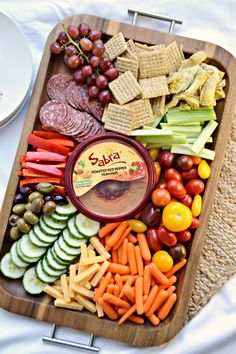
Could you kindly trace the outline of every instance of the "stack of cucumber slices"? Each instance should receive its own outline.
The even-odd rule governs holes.
[[[87,241],[89,237],[96,235],[100,227],[100,223],[92,220],[80,213],[75,216],[77,209],[70,203],[65,205],[57,205],[55,213],[50,216],[41,216],[38,224],[33,227],[29,233],[24,235],[12,245],[10,252],[5,255],[1,261],[1,270],[4,275],[9,278],[16,279],[23,277],[23,285],[25,290],[29,293],[33,295],[41,293],[46,285],[53,282],[60,277],[60,275],[66,273],[68,266],[77,258],[80,253],[80,246]],[[32,263],[35,266],[26,270]]]

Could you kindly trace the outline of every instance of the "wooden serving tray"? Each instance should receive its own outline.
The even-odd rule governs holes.
[[[150,346],[159,345],[171,339],[181,329],[186,315],[194,281],[196,271],[206,234],[207,225],[222,163],[225,149],[235,109],[236,97],[236,61],[232,55],[221,47],[202,41],[165,33],[94,16],[82,14],[65,19],[65,25],[73,24],[77,25],[82,22],[88,23],[91,27],[100,29],[109,36],[121,31],[127,39],[131,38],[137,41],[149,44],[158,44],[163,43],[168,44],[175,40],[182,45],[187,56],[198,50],[204,50],[208,53],[209,63],[213,64],[226,73],[225,77],[227,81],[226,92],[226,99],[218,101],[216,109],[217,118],[220,124],[214,135],[214,143],[212,147],[216,152],[216,157],[211,166],[211,176],[207,184],[204,194],[204,200],[202,213],[200,217],[200,225],[196,232],[192,242],[190,256],[186,267],[179,272],[177,287],[178,300],[170,316],[157,327],[147,324],[140,326],[128,322],[121,326],[116,322],[105,319],[100,319],[96,316],[86,311],[78,312],[54,307],[52,299],[46,295],[32,297],[26,294],[20,281],[8,280],[0,274],[0,306],[6,310],[43,321],[54,323],[58,325],[70,327],[125,342],[137,346]],[[47,100],[46,89],[47,80],[55,73],[68,71],[60,57],[50,55],[50,44],[56,40],[58,34],[62,29],[59,23],[51,32],[46,43],[24,125],[2,208],[0,219],[0,238],[1,258],[10,248],[12,243],[9,237],[8,221],[11,211],[13,200],[18,184],[17,170],[21,168],[20,163],[20,154],[27,152],[27,136],[32,130],[40,127],[38,115],[41,106]]]

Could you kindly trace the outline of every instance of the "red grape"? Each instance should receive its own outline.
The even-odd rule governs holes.
[[[90,31],[90,27],[85,23],[82,23],[78,26],[79,34],[81,37],[85,37],[89,35]]]
[[[68,42],[68,38],[65,32],[63,31],[61,32],[60,32],[58,36],[58,40],[61,44],[66,43]]]
[[[93,69],[90,65],[87,65],[83,66],[81,70],[82,70],[83,76],[85,78],[87,78],[93,75]]]
[[[88,89],[88,94],[90,98],[96,98],[98,95],[100,91],[94,84],[92,87],[91,85]]]
[[[96,40],[93,42],[94,47],[95,46],[104,46],[104,44],[102,40],[100,39]]]
[[[103,53],[104,55],[105,49],[104,45],[100,45],[102,44],[94,46],[93,46],[92,50],[92,54],[99,57],[102,57]]]
[[[105,57],[101,59],[100,63],[100,67],[103,71],[104,72],[109,69],[112,63],[111,59],[107,57]]]
[[[103,89],[107,87],[108,83],[108,82],[107,78],[103,75],[101,75],[97,77],[96,81],[96,85],[99,89]]]
[[[107,70],[106,70],[104,74],[106,76],[109,81],[111,81],[115,79],[119,76],[119,71],[115,68],[111,68]]]
[[[76,39],[79,35],[79,30],[73,25],[69,25],[67,28],[68,33],[72,39]]]
[[[80,59],[77,55],[73,55],[69,57],[68,56],[67,64],[69,67],[73,69],[78,67],[81,63]]]
[[[87,78],[86,82],[87,86],[97,85],[96,84],[96,76],[94,73],[92,76]]]
[[[70,45],[66,48],[65,53],[66,54],[69,56],[71,56],[77,53],[77,50],[75,46],[74,45]]]
[[[81,69],[76,71],[75,71],[73,75],[74,80],[79,83],[83,83],[85,79],[84,80],[83,74]]]
[[[112,95],[111,92],[107,89],[105,89],[101,91],[100,92],[98,97],[100,102],[105,105],[109,103],[109,101],[110,103],[112,99]]]
[[[60,45],[56,42],[52,43],[50,47],[51,53],[56,54],[60,54],[61,50],[61,49]]]
[[[96,67],[100,65],[100,58],[96,56],[92,56],[89,60],[89,63],[92,67]]]
[[[99,30],[94,29],[93,31],[92,29],[89,35],[89,38],[93,41],[100,39],[101,39],[102,35],[102,32]]]
[[[88,52],[92,50],[93,44],[88,38],[82,38],[79,43],[81,47],[84,52]]]

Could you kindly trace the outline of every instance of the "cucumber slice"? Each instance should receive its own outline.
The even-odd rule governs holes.
[[[46,248],[41,248],[36,246],[31,242],[28,234],[24,235],[23,236],[20,243],[20,247],[22,252],[26,257],[34,259],[37,259],[41,257],[45,254],[46,250]]]
[[[56,263],[57,263],[61,266],[63,266],[63,267],[68,265],[71,261],[67,261],[63,260],[60,258],[58,256],[55,251],[54,247],[53,247],[49,250],[51,250],[51,254]]]
[[[13,263],[11,255],[12,254],[9,253],[5,254],[1,261],[1,271],[4,275],[5,276],[12,279],[18,279],[22,277],[25,272],[26,268],[24,267],[20,267],[16,266],[14,262]]]
[[[44,215],[43,218],[44,223],[50,228],[56,230],[63,230],[66,226],[67,222],[65,221],[58,221],[49,216]]]
[[[70,216],[66,216],[65,214],[65,216],[54,213],[50,216],[56,221],[67,221],[69,217]]]
[[[61,249],[58,243],[59,242],[55,242],[54,247],[55,252],[59,259],[60,259],[65,262],[71,262],[75,257],[75,255],[71,255],[67,254],[64,250]]]
[[[41,241],[46,242],[44,243],[49,243],[51,245],[57,238],[58,240],[59,234],[57,235],[51,236],[53,235],[49,235],[45,233],[44,234],[44,230],[43,232],[38,225],[36,225],[33,230],[37,238]]]
[[[47,247],[51,245],[51,242],[45,242],[39,239],[37,235],[34,233],[34,229],[31,229],[29,233],[29,236],[30,240],[32,243],[33,244],[38,247]]]
[[[40,256],[35,257],[33,256],[29,256],[27,252],[27,255],[24,250],[24,247],[22,247],[22,242],[24,246],[24,243],[27,244],[27,239],[28,241],[29,236],[30,235],[26,234],[21,237],[21,238],[18,242],[17,248],[18,254],[22,260],[31,264],[31,263],[35,263],[42,257]],[[29,251],[28,246],[27,247],[27,251]],[[23,241],[24,240],[26,241]]]
[[[68,227],[70,234],[76,238],[83,239],[84,237],[84,235],[83,235],[77,230],[75,222],[76,218],[75,216],[71,218],[68,223]]]
[[[35,270],[37,278],[42,282],[48,284],[48,283],[52,283],[59,278],[57,277],[59,276],[51,276],[47,275],[47,273],[43,270],[42,263],[42,259],[41,261],[37,263]]]
[[[78,256],[80,253],[80,247],[76,248],[74,248],[70,246],[68,246],[68,245],[65,241],[63,237],[60,237],[58,241],[58,243],[61,249],[66,253],[70,255]],[[86,241],[85,242],[86,244]]]
[[[32,295],[36,295],[42,293],[44,289],[47,284],[43,282],[40,281],[37,276],[35,271],[35,267],[32,267],[25,272],[23,279],[23,286],[26,292]]]
[[[59,215],[66,216],[70,217],[71,216],[77,212],[77,210],[72,203],[71,203],[68,199],[69,203],[65,205],[57,205],[56,208],[55,213]]]
[[[83,244],[87,242],[87,239],[77,238],[72,235],[67,228],[65,229],[64,229],[62,234],[63,234],[64,241],[66,242],[68,246],[75,248],[77,248],[81,246]]]
[[[68,267],[69,266],[64,267],[64,269],[60,270],[55,270],[47,263],[46,258],[43,258],[42,263],[42,267],[45,273],[50,276],[58,276],[58,277],[63,274],[67,272],[66,271]]]
[[[28,264],[29,266],[32,262],[32,259],[30,258],[25,257],[22,253],[20,247],[20,243],[21,239],[19,239],[16,243],[16,249],[18,256],[20,259],[22,261]]]
[[[80,233],[86,237],[90,237],[95,236],[98,232],[100,228],[100,222],[95,221],[85,216],[81,213],[80,213],[76,215],[75,220],[75,225],[79,233]]]
[[[68,265],[67,264],[63,264],[65,265],[59,263],[55,257],[56,256],[53,256],[51,248],[47,253],[45,257],[47,264],[54,270],[60,271],[61,270],[66,269],[64,268]]]
[[[11,248],[10,252],[13,263],[18,267],[22,268],[24,267],[28,267],[29,263],[25,262],[22,260],[21,259],[18,255],[17,250],[17,242],[14,242],[14,243]]]
[[[46,235],[50,236],[54,236],[58,235],[61,231],[60,229],[54,229],[50,227],[47,226],[42,218],[40,218],[39,223],[38,225],[41,231]]]

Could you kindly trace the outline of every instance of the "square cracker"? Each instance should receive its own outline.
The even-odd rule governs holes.
[[[120,133],[126,135],[130,135],[132,130],[133,123],[134,117],[134,110],[130,108],[110,103],[108,106],[107,114],[104,127],[105,129]]]
[[[164,96],[161,96],[151,99],[152,110],[154,115],[163,116],[165,112],[165,106],[166,96],[162,95]]]
[[[125,105],[125,106],[134,110],[134,119],[132,127],[132,129],[136,129],[144,125],[148,124],[153,123],[154,119],[152,110],[151,105],[149,99],[139,99],[141,100],[136,100]]]
[[[131,39],[130,39],[125,43],[127,43],[128,49],[135,54],[137,54],[137,50],[135,44],[135,42]]]
[[[123,58],[125,58],[133,60],[137,62],[138,64],[138,56],[134,53],[128,48],[127,51],[125,51],[122,55]]]
[[[148,51],[138,53],[139,65],[139,78],[141,79],[148,78],[165,75],[169,73],[169,64],[167,60],[166,49],[167,48],[163,48],[163,49]]]
[[[116,34],[113,37],[105,43],[105,50],[106,52],[109,56],[111,60],[113,60],[128,49],[125,39],[122,33],[120,32]]]
[[[122,105],[130,101],[140,94],[142,90],[139,84],[133,75],[131,71],[126,71],[125,73],[121,75],[116,79],[109,83],[109,87],[112,93],[119,104]]]
[[[115,65],[120,74],[130,70],[133,74],[136,79],[137,79],[138,73],[138,62],[134,60],[122,57],[118,57],[116,62]]]
[[[152,98],[161,96],[169,94],[168,86],[167,83],[166,76],[157,76],[159,77],[154,77],[146,79],[141,79],[140,78],[139,83],[142,89],[142,98],[144,99],[148,98]]]
[[[183,60],[181,52],[176,42],[175,41],[166,47],[167,58],[169,66],[169,73],[177,71],[181,65]]]
[[[165,45],[164,44],[149,46],[147,44],[143,44],[136,42],[135,43],[135,47],[137,52],[140,53],[138,52],[148,51],[157,50],[165,48]]]

